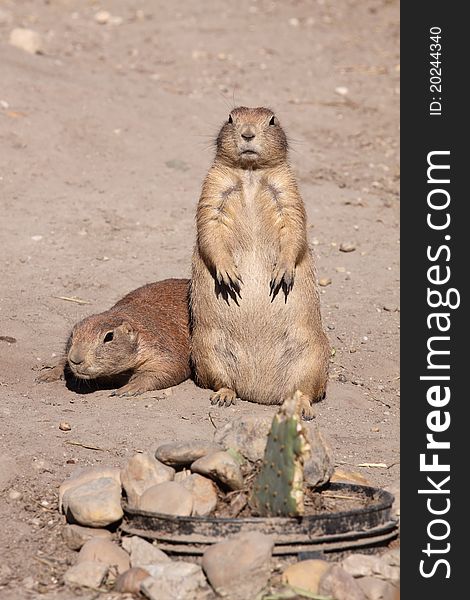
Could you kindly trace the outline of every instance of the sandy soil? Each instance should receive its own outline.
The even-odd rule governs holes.
[[[275,409],[244,403],[228,409],[210,407],[209,393],[186,381],[169,398],[153,392],[135,399],[109,397],[106,390],[79,396],[60,383],[36,385],[37,369],[60,351],[71,325],[88,314],[106,309],[130,290],[146,282],[173,276],[188,276],[195,231],[194,216],[200,185],[213,156],[212,139],[233,105],[267,105],[275,109],[291,140],[291,154],[308,212],[310,240],[317,256],[319,277],[333,280],[322,291],[322,311],[334,352],[328,396],[317,408],[317,422],[330,440],[337,463],[361,472],[374,484],[388,485],[399,477],[398,134],[398,3],[392,0],[246,1],[230,3],[215,0],[178,2],[120,0],[104,3],[76,0],[4,0],[0,2],[0,160],[1,253],[0,336],[10,336],[17,341],[0,341],[0,598],[71,598],[73,592],[63,589],[60,576],[75,557],[60,540],[62,519],[57,513],[57,487],[76,465],[121,465],[138,450],[151,450],[166,439],[211,438],[215,426],[243,413],[272,414]],[[23,26],[37,30],[44,39],[44,54],[33,56],[8,44],[10,29]],[[98,25],[93,16],[102,7],[123,22]],[[360,463],[385,463],[389,468],[360,468]],[[79,305],[59,298],[75,296],[90,303]],[[350,241],[356,250],[345,254],[338,247]],[[69,421],[71,432],[58,430],[60,421]]]

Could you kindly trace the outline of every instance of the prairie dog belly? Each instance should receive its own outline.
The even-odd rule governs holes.
[[[232,302],[228,305],[219,298],[218,307],[220,318],[218,322],[221,333],[219,351],[226,356],[230,355],[234,359],[225,363],[238,395],[244,399],[262,403],[276,403],[282,401],[282,396],[291,386],[292,365],[297,365],[303,354],[307,354],[312,339],[315,335],[309,326],[309,319],[304,319],[309,310],[308,303],[309,293],[302,289],[301,281],[297,281],[286,300],[281,289],[273,301],[268,292],[272,269],[271,262],[255,251],[245,255],[238,266],[244,283],[238,305]],[[300,266],[298,275],[302,276],[305,267]]]

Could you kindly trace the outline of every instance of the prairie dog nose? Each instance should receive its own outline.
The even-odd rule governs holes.
[[[241,137],[246,141],[250,141],[255,138],[255,134],[254,130],[251,127],[248,126],[244,127],[241,133]]]
[[[78,365],[82,363],[84,359],[82,354],[76,349],[72,349],[69,353],[68,357],[69,361],[75,365]]]

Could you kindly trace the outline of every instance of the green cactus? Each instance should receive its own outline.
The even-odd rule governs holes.
[[[253,509],[261,516],[291,516],[300,515],[304,513],[303,496],[303,465],[310,452],[310,446],[303,428],[300,416],[302,394],[298,392],[293,396],[285,401],[273,419],[271,429],[268,435],[263,464],[254,482],[250,503]]]

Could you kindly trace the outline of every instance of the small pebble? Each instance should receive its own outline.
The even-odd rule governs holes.
[[[39,33],[30,29],[20,28],[16,28],[11,31],[9,39],[10,44],[30,54],[39,54],[42,50],[42,39]]]
[[[343,242],[345,243],[341,243],[339,249],[342,252],[347,253],[352,252],[356,250],[356,246],[353,243],[349,242]]]
[[[108,23],[109,19],[110,21],[111,14],[107,11],[102,10],[97,12],[94,16],[94,18],[95,22],[102,25]]]
[[[339,86],[335,88],[335,92],[340,95],[343,96],[347,95],[349,92],[348,88],[344,86]]]
[[[64,421],[59,424],[59,429],[63,431],[70,431],[71,429],[71,427],[69,423]]]
[[[324,277],[326,278],[320,278],[318,282],[321,287],[325,287],[331,284],[332,283],[332,279],[328,277]]]
[[[190,165],[184,161],[177,159],[173,159],[165,162],[165,164],[168,168],[184,172],[190,169]]]

